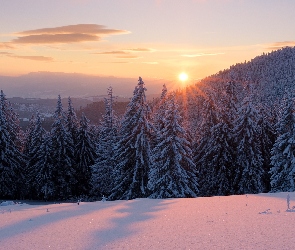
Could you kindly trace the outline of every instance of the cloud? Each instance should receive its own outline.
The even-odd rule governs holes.
[[[268,45],[267,50],[276,50],[280,49],[284,47],[294,47],[295,45],[295,41],[286,41],[282,42],[278,42]]]
[[[129,55],[126,55],[122,56],[117,56],[117,58],[124,58],[133,59],[140,58],[137,56]]]
[[[12,53],[8,52],[0,52],[0,55],[12,55]]]
[[[30,35],[51,34],[68,34],[75,33],[86,34],[101,35],[116,34],[129,33],[128,31],[124,30],[110,29],[106,29],[105,26],[101,25],[93,24],[78,24],[76,25],[72,25],[57,27],[51,28],[47,28],[32,30],[25,31],[17,33],[17,34],[22,35]]]
[[[118,61],[116,62],[112,62],[110,63],[118,64],[122,64],[131,63],[127,61]]]
[[[154,65],[156,64],[160,64],[157,62],[143,62],[141,63]]]
[[[186,54],[181,56],[185,57],[189,57],[192,58],[196,57],[209,56],[213,56],[225,54],[226,53],[198,53],[196,54]]]
[[[0,54],[6,55],[6,56],[14,58],[30,60],[38,61],[49,62],[53,61],[53,58],[52,57],[40,56],[24,56],[16,55],[12,53],[4,52],[0,52]]]
[[[130,49],[126,49],[110,51],[98,52],[93,53],[91,54],[108,55],[118,55],[115,57],[120,58],[127,58],[132,59],[139,58],[139,57],[134,55],[134,52],[149,52],[154,50],[147,48],[132,48]]]
[[[46,28],[24,31],[15,34],[19,36],[17,38],[12,40],[12,44],[45,44],[68,43],[75,43],[91,41],[98,41],[104,36],[131,33],[125,30],[110,29],[104,28],[106,27],[102,25],[92,24],[78,24],[76,25],[72,25],[50,28]]]
[[[128,51],[141,52],[149,52],[154,51],[152,49],[148,48],[133,48],[129,49],[125,49]]]
[[[100,54],[107,55],[111,54],[111,55],[126,54],[130,54],[130,53],[123,51],[107,51],[105,52],[92,53],[95,54]]]
[[[14,55],[16,56],[11,56],[13,57],[21,59],[25,59],[39,61],[47,61],[45,62],[53,61],[53,58],[52,57],[38,56],[20,56]]]
[[[14,49],[14,48],[11,44],[7,43],[0,43],[0,49]]]
[[[28,36],[20,37],[11,41],[14,43],[21,44],[44,44],[63,43],[73,43],[89,41],[98,41],[99,39],[100,38],[94,35],[84,34],[52,34],[54,35],[49,34],[46,34],[42,35],[32,35]]]

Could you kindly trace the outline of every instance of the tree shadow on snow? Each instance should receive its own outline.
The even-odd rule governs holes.
[[[33,231],[50,224],[56,223],[60,223],[64,220],[85,215],[89,213],[96,212],[100,210],[107,209],[116,204],[108,203],[107,206],[102,202],[87,202],[85,203],[80,203],[79,207],[76,203],[44,204],[45,205],[32,206],[27,204],[22,206],[18,208],[13,206],[6,207],[5,213],[0,214],[0,241],[13,237],[28,231]],[[1,221],[5,219],[6,216],[15,216],[16,212],[21,213],[27,211],[25,210],[30,210],[30,216],[24,219],[19,220],[6,226],[1,226]],[[34,215],[33,209],[34,210],[44,211],[44,214],[40,215]]]
[[[119,240],[123,240],[133,235],[140,234],[140,228],[138,223],[150,220],[156,217],[155,212],[166,209],[169,205],[175,201],[168,199],[152,199],[145,198],[141,199],[138,199],[126,201],[114,201],[117,202],[124,202],[125,207],[123,208],[116,209],[113,215],[107,222],[108,228],[96,231],[92,236],[93,240],[92,245],[88,249],[101,249],[105,248],[107,249],[111,247],[109,244]],[[132,247],[130,245],[130,250]]]

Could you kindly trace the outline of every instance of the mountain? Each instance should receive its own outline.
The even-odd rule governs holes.
[[[226,82],[233,81],[240,84],[245,88],[248,84],[252,84],[253,99],[258,103],[271,107],[278,106],[286,93],[294,93],[295,89],[295,47],[287,47],[256,57],[250,61],[236,64],[225,70],[219,72],[202,80],[194,86],[209,92],[213,90],[214,91],[221,89]],[[240,92],[241,100],[245,93]]]
[[[7,97],[39,98],[45,99],[46,98],[57,98],[58,93],[63,97],[71,96],[72,97],[93,97],[105,95],[109,86],[112,86],[114,90],[114,94],[123,97],[131,97],[135,86],[136,86],[138,78],[126,78],[106,77],[96,76],[74,73],[46,72],[35,72],[15,77],[13,76],[0,76],[0,85]],[[149,95],[160,93],[162,86],[165,82],[163,80],[155,79],[144,79],[148,84]]]

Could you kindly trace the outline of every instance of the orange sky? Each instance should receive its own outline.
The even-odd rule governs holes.
[[[233,64],[247,60],[261,54],[287,45],[294,46],[295,34],[294,29],[291,24],[295,22],[295,16],[293,12],[295,5],[295,1],[229,0],[153,0],[149,1],[137,0],[108,1],[104,0],[62,0],[58,1],[32,0],[25,1],[17,0],[2,2],[0,20],[0,75],[19,75],[38,71],[71,72],[105,76],[128,77],[136,78],[140,75],[144,78],[163,79],[178,82],[178,76],[181,72],[185,72],[189,75],[188,83],[227,68]]]

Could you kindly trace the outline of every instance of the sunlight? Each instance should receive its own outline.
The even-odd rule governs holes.
[[[184,72],[183,71],[180,75],[179,73],[178,79],[179,77],[179,80],[183,82],[187,80],[188,79],[188,75]]]

